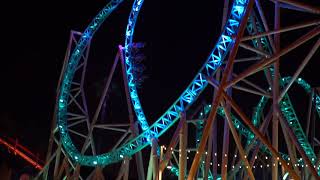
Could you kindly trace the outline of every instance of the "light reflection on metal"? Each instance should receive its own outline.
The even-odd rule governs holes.
[[[43,166],[36,161],[31,158],[25,153],[22,151],[25,151],[30,154],[31,152],[24,147],[20,145],[15,145],[11,144],[3,139],[1,137],[0,140],[0,144],[4,145],[7,148],[14,153],[14,154],[19,156],[25,160],[29,163],[35,168],[39,170],[42,170],[43,168]]]
[[[136,0],[133,4],[132,10],[129,19],[126,33],[125,50],[125,58],[127,78],[128,80],[129,93],[132,99],[132,103],[140,125],[144,131],[138,136],[122,146],[115,150],[101,155],[93,156],[82,155],[76,148],[72,141],[68,132],[66,116],[68,111],[67,108],[71,84],[80,58],[84,50],[98,28],[108,16],[123,0],[113,0],[100,12],[88,26],[74,50],[69,60],[61,85],[58,105],[57,120],[63,146],[70,158],[81,165],[90,166],[97,166],[106,165],[120,161],[125,156],[130,156],[147,146],[151,137],[159,137],[171,127],[179,118],[180,112],[184,111],[193,103],[208,84],[206,77],[214,74],[217,69],[222,63],[225,57],[229,51],[233,43],[233,37],[237,32],[245,10],[247,6],[247,0],[235,0],[231,9],[231,13],[222,33],[212,52],[205,63],[189,86],[175,102],[152,126],[148,127],[147,121],[145,117],[138,97],[132,72],[132,65],[130,59],[130,45],[132,45],[134,28],[138,14],[143,2],[142,0]]]

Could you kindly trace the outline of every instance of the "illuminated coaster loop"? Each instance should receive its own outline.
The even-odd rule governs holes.
[[[104,7],[89,25],[81,37],[69,59],[62,81],[58,100],[57,121],[62,143],[70,159],[81,165],[88,166],[103,166],[120,161],[126,156],[131,156],[145,147],[149,144],[150,137],[158,138],[165,132],[179,119],[180,113],[184,111],[193,103],[208,84],[206,77],[212,76],[223,61],[233,44],[232,36],[236,36],[248,4],[248,0],[235,0],[232,5],[231,12],[224,28],[215,46],[207,60],[202,67],[186,90],[182,94],[164,114],[153,124],[149,127],[141,106],[136,88],[132,71],[132,64],[131,60],[130,47],[133,41],[133,34],[136,21],[144,0],[135,0],[129,17],[126,33],[125,46],[125,57],[126,71],[128,82],[129,92],[138,121],[143,131],[140,135],[129,141],[129,142],[110,152],[94,156],[84,155],[79,152],[73,143],[68,132],[67,119],[67,109],[72,79],[74,78],[75,71],[81,57],[86,47],[96,31],[108,16],[123,0],[113,0]]]
[[[143,3],[143,0],[136,0],[133,6],[129,19],[126,32],[125,48],[125,57],[126,71],[128,82],[129,92],[137,119],[141,126],[141,127],[145,134],[145,138],[149,141],[151,136],[157,138],[169,128],[179,117],[180,112],[184,112],[193,103],[208,84],[206,77],[213,75],[224,59],[230,49],[233,42],[232,36],[236,35],[239,25],[247,6],[248,0],[235,0],[232,6],[231,12],[223,31],[216,45],[205,63],[199,71],[193,80],[186,89],[167,111],[152,125],[152,128],[148,128],[147,121],[142,108],[134,80],[133,65],[131,55],[131,45],[133,41],[134,31],[135,26],[138,15]]]

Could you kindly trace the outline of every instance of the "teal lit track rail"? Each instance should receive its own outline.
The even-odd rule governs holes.
[[[110,152],[94,156],[82,155],[77,149],[73,143],[68,132],[67,121],[68,103],[71,85],[79,60],[90,40],[96,31],[108,16],[123,0],[114,0],[107,4],[99,13],[89,25],[83,34],[80,40],[76,46],[69,60],[62,80],[58,102],[57,121],[62,143],[70,159],[79,164],[85,166],[103,166],[121,161],[125,156],[131,156],[148,145],[151,137],[157,138],[167,131],[179,118],[180,112],[186,111],[197,98],[208,84],[206,77],[213,75],[217,69],[222,63],[225,57],[228,53],[234,42],[232,37],[236,36],[248,4],[248,0],[235,0],[232,5],[231,11],[226,24],[215,46],[207,60],[204,64],[191,83],[178,99],[173,104],[156,122],[149,127],[140,103],[132,70],[131,53],[131,46],[133,39],[134,29],[138,15],[144,0],[135,0],[130,13],[126,32],[125,47],[125,60],[129,91],[137,118],[143,132],[138,136],[120,147]]]
[[[129,91],[136,116],[140,124],[143,131],[145,131],[147,140],[149,141],[151,137],[158,137],[161,132],[165,132],[170,126],[171,122],[175,121],[179,118],[179,114],[184,111],[193,103],[208,84],[206,77],[212,76],[220,65],[230,49],[233,43],[232,36],[236,35],[241,20],[247,5],[247,0],[236,0],[233,4],[230,15],[222,33],[216,45],[207,60],[188,87],[166,112],[154,123],[153,128],[148,129],[147,125],[147,121],[142,108],[134,80],[133,67],[131,56],[131,45],[133,41],[134,31],[135,26],[139,11],[142,6],[143,1],[136,1],[132,9],[129,19],[126,33],[125,50],[125,55],[126,69]]]
[[[287,93],[283,100],[280,102],[281,110],[284,115],[289,123],[291,128],[297,137],[299,142],[306,153],[310,161],[315,165],[317,159],[313,150],[308,142],[306,137],[300,125],[297,117],[294,111],[292,104],[288,98],[288,94]],[[231,119],[236,129],[238,130],[239,134],[246,138],[247,138],[248,142],[253,143],[257,143],[257,141],[253,142],[252,141],[255,137],[253,133],[244,125],[242,124],[240,120],[236,118],[232,113],[231,115]],[[254,117],[253,115],[252,122],[258,121],[257,120],[261,114],[257,115],[256,116],[257,112],[262,112],[268,100],[269,99],[264,96],[263,95],[255,108]],[[311,87],[306,81],[301,78],[297,78],[295,82],[307,92],[305,93],[311,94],[312,92]],[[203,121],[199,121],[196,123],[203,124],[211,109],[210,105],[206,105],[203,112],[200,114],[199,119],[203,119]],[[285,77],[280,80],[282,86],[284,86],[291,81],[291,77]],[[316,95],[314,99],[313,98],[317,110],[320,109],[320,101],[319,103],[320,96]],[[262,144],[260,147],[261,152],[271,155],[271,154],[266,146]],[[170,172],[178,176],[179,169],[176,166],[172,165]],[[200,128],[199,135],[196,135],[196,145],[202,134],[202,126],[197,126],[197,133]],[[218,107],[217,113],[222,117],[225,117],[225,113],[222,107]],[[289,156],[286,154],[280,152],[281,156],[286,160],[289,161]],[[300,166],[305,164],[301,159],[297,162]],[[320,173],[320,169],[318,166],[318,174]],[[210,175],[208,179],[213,179]],[[258,123],[255,125],[257,126],[260,124]],[[318,114],[320,118],[319,110]],[[209,171],[209,175],[212,174]]]
[[[284,98],[280,103],[280,107],[282,112],[289,123],[291,128],[294,132],[297,137],[299,142],[303,148],[307,155],[309,159],[314,164],[316,160],[314,152],[309,144],[296,115],[288,95],[287,93]],[[235,127],[241,135],[247,138],[247,144],[254,143],[258,142],[251,142],[255,137],[253,133],[244,125],[231,113],[231,119]],[[268,98],[263,95],[255,108],[253,115],[252,120],[253,125],[257,127],[260,123],[260,117],[267,102]],[[246,27],[249,34],[253,35],[254,31],[254,25],[253,23],[254,21],[258,32],[263,32],[263,29],[259,19],[255,16],[254,11],[249,19]],[[305,82],[302,78],[298,78],[295,82],[301,86],[307,93],[312,94],[311,87],[306,81]],[[261,37],[260,40],[262,46],[265,51],[272,52],[268,41],[266,37]],[[320,117],[320,96],[316,95],[313,100],[315,104],[319,117]],[[291,81],[291,77],[286,77],[281,79],[281,87],[283,87]],[[271,154],[266,146],[262,144],[260,147],[261,152],[271,155]],[[177,167],[172,166],[171,172],[178,176],[179,171]],[[217,112],[220,116],[225,117],[225,112],[224,114],[223,108],[219,107]],[[280,152],[281,156],[286,160],[289,160],[289,156],[286,154]],[[252,43],[257,49],[258,43],[257,39],[253,39]],[[200,117],[204,117],[211,111],[205,111],[204,110],[205,114]],[[201,139],[202,134],[198,134],[196,140]],[[298,164],[303,166],[302,160],[299,160]],[[212,109],[207,106],[203,109]],[[318,174],[320,174],[320,170],[318,167]],[[273,72],[272,68],[269,69]]]
[[[285,118],[288,122],[290,127],[293,131],[298,140],[298,142],[301,146],[311,162],[314,166],[316,162],[316,156],[307,139],[300,124],[293,107],[288,94],[285,94],[282,100],[279,104],[281,110]],[[253,119],[253,123],[256,127],[260,122],[260,115],[268,99],[267,97],[262,97],[258,104],[254,113]],[[253,23],[254,21],[258,32],[263,32],[264,30],[260,21],[254,14],[249,20],[248,26],[247,27],[247,31],[252,35],[254,31]],[[262,37],[260,40],[263,50],[269,53],[273,52],[271,51],[270,45],[266,37]],[[297,83],[304,88],[307,93],[311,93],[311,89],[310,85],[301,78],[297,78],[296,83]],[[291,77],[287,77],[285,78],[281,78],[280,83],[280,88],[284,88],[287,83],[291,80]],[[315,100],[316,110],[320,117],[320,97],[316,96]],[[252,41],[254,47],[258,48],[258,43],[257,39]],[[269,68],[272,76],[274,75],[273,71],[273,67]],[[320,169],[318,169],[318,174],[320,174]],[[247,142],[250,143],[250,137]],[[252,19],[255,18],[255,20]]]
[[[314,166],[317,160],[316,156],[308,141],[300,124],[291,102],[288,95],[289,94],[285,94],[284,98],[283,98],[279,104],[280,104],[280,108],[285,118],[288,122],[290,127],[294,133],[298,140],[298,141],[308,157],[311,162],[312,162]],[[255,110],[252,122],[256,121],[259,122],[260,121],[255,118],[259,118],[260,115],[256,116],[257,112],[262,112],[268,100],[269,99],[263,96],[260,100]],[[303,88],[306,92],[310,94],[311,92],[311,87],[306,81],[301,78],[297,78],[295,82]],[[291,77],[285,77],[280,80],[281,87],[283,87],[291,81]],[[316,109],[320,109],[320,103],[316,100],[320,98],[317,94],[315,97],[315,103]],[[288,155],[281,153],[284,159],[288,160]],[[262,146],[263,151],[267,153],[268,153],[266,148]],[[300,165],[304,164],[301,160],[298,162]],[[318,174],[320,173],[320,169],[318,167]],[[251,140],[254,138],[248,138]],[[320,118],[320,114],[318,113],[318,114]],[[247,134],[242,134],[245,135]]]

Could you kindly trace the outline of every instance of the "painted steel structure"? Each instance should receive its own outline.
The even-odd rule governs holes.
[[[231,14],[221,35],[216,45],[208,59],[195,78],[189,86],[178,99],[152,126],[148,127],[138,97],[131,68],[132,68],[130,60],[130,46],[132,42],[134,27],[140,9],[144,1],[139,0],[134,2],[132,10],[130,15],[126,33],[125,58],[129,91],[137,117],[143,131],[140,135],[121,147],[111,152],[105,154],[94,156],[84,156],[77,150],[68,134],[66,121],[68,101],[68,97],[73,76],[80,58],[84,49],[95,32],[108,15],[112,12],[121,1],[110,2],[96,17],[83,34],[71,56],[63,79],[59,97],[58,114],[58,125],[62,139],[62,143],[67,152],[72,160],[83,165],[91,166],[106,165],[120,161],[126,156],[131,156],[149,144],[151,138],[156,138],[160,136],[179,119],[179,114],[187,109],[195,100],[208,83],[206,77],[212,76],[213,74],[221,64],[233,44],[232,36],[236,35],[237,32],[248,2],[245,0],[236,0],[232,6],[231,10]]]
[[[56,157],[55,177],[61,177],[61,173],[68,163],[73,167],[74,177],[78,177],[80,172],[80,166],[96,167],[95,173],[101,174],[101,168],[122,161],[121,169],[117,178],[128,179],[129,163],[129,158],[135,154],[138,168],[139,179],[145,179],[141,154],[141,150],[150,144],[151,148],[147,179],[161,179],[165,167],[181,179],[192,179],[196,176],[206,179],[237,177],[254,179],[253,170],[258,151],[272,157],[272,178],[276,179],[281,175],[293,178],[310,175],[317,178],[320,173],[319,162],[312,144],[308,140],[311,118],[311,111],[309,107],[309,113],[308,124],[306,132],[302,129],[289,97],[287,93],[293,82],[297,82],[310,94],[315,94],[308,83],[299,77],[302,70],[315,53],[320,44],[320,39],[314,45],[292,77],[281,78],[279,68],[280,57],[286,54],[312,38],[320,34],[320,20],[313,21],[285,28],[280,28],[280,8],[286,8],[309,13],[319,14],[319,8],[288,0],[274,1],[275,9],[274,30],[270,30],[259,0],[235,0],[229,5],[229,1],[225,1],[223,22],[224,26],[215,46],[205,62],[189,85],[161,117],[149,126],[139,99],[135,75],[132,51],[136,46],[134,42],[134,29],[144,0],[135,0],[132,6],[125,35],[125,47],[119,46],[118,52],[98,107],[92,121],[90,122],[85,102],[81,105],[77,102],[76,97],[81,96],[85,100],[82,89],[85,70],[83,71],[80,84],[75,81],[75,73],[81,67],[85,69],[91,39],[100,26],[111,13],[115,10],[122,0],[111,0],[98,14],[83,33],[78,33],[80,37],[72,51],[70,46],[69,50],[71,54],[66,56],[58,91],[56,111],[57,127],[53,129],[53,134],[59,131],[60,141],[52,136],[52,140],[58,144],[58,150],[47,158],[48,162],[43,169],[48,169],[53,158]],[[121,129],[119,125],[100,125],[96,123],[113,75],[119,59],[122,66],[123,76],[127,98],[130,124],[128,129]],[[215,89],[214,99],[211,105],[205,106],[196,123],[197,128],[195,154],[190,170],[186,169],[186,159],[188,124],[185,114],[201,93],[210,83]],[[217,138],[212,131],[216,125],[215,119],[217,114],[225,119],[224,140],[229,141],[229,129],[231,132],[240,158],[237,163],[234,158],[232,167],[233,173],[227,169],[229,149],[224,147],[222,154],[221,175],[217,170],[216,151],[213,147],[217,145]],[[125,132],[111,151],[103,154],[96,154],[92,133],[94,128],[99,128]],[[261,96],[260,100],[253,113],[252,119],[249,119],[232,98],[231,88]],[[280,49],[280,33],[313,26],[317,27],[284,48]],[[156,140],[177,122],[179,123],[166,152],[159,148]],[[270,87],[267,91],[244,78],[262,70]],[[257,61],[257,63],[249,67],[238,75],[232,74],[236,62]],[[288,147],[288,154],[281,153],[278,147],[278,133],[281,128],[284,132],[285,140]],[[236,59],[240,47],[255,53],[256,57],[240,59]],[[85,141],[81,150],[77,149],[69,133],[83,137]],[[88,130],[88,136],[69,128],[79,123],[86,123]],[[314,104],[315,110],[320,117],[320,96],[312,95],[310,108]],[[71,103],[76,103],[83,115],[78,115],[68,109]],[[272,125],[272,142],[268,140],[265,135],[270,121]],[[269,114],[264,117],[264,109],[267,105],[268,99],[273,99]],[[63,168],[57,173],[61,151],[64,155]],[[179,141],[179,158],[172,152]],[[242,87],[235,84],[241,81],[247,83],[251,88]],[[91,146],[92,155],[84,155],[89,146]],[[179,168],[169,161],[172,157],[179,164]],[[295,163],[301,167],[305,166],[302,172],[292,165]],[[279,173],[278,162],[282,164],[283,172]],[[134,112],[139,128],[135,126],[133,114]],[[246,143],[240,143],[240,137],[245,137]],[[297,160],[296,149],[300,153],[301,159]],[[209,169],[210,160],[214,161],[213,168]],[[71,92],[75,89],[80,89],[75,96]],[[68,125],[70,119],[75,120],[82,119]],[[253,46],[246,44],[249,39]],[[243,35],[246,28],[248,36]],[[241,170],[241,164],[246,167]],[[74,84],[80,88],[73,88]],[[227,64],[221,69],[223,63]],[[230,15],[226,16],[229,9]]]
[[[2,145],[15,155],[17,155],[24,159],[26,161],[30,164],[36,169],[38,170],[42,170],[43,168],[42,162],[37,161],[35,157],[36,157],[32,152],[25,147],[16,142],[16,144],[13,144],[9,142],[2,138],[0,138],[0,145]]]
[[[284,99],[280,102],[281,106],[281,109],[283,113],[297,137],[304,150],[308,156],[308,157],[312,162],[315,166],[317,158],[314,151],[311,147],[305,135],[293,108],[292,104],[288,98],[287,94]],[[247,143],[248,145],[252,143],[257,145],[258,141],[252,142],[255,136],[235,115],[231,114],[231,118],[234,125],[237,130],[238,130],[239,134],[246,138],[248,142]],[[205,119],[208,115],[211,109],[211,105],[206,105],[200,115],[198,119],[203,120],[197,122],[197,128],[196,143],[198,147],[202,134],[203,126]],[[259,112],[262,112],[269,98],[262,96],[258,104],[255,109],[253,119],[252,117],[252,122],[256,127],[261,123],[260,119],[261,117]],[[307,82],[301,78],[297,78],[295,82],[299,85],[308,93],[312,92],[311,86]],[[320,101],[319,103],[320,96],[316,95],[312,100],[314,101],[316,110],[320,119]],[[292,77],[283,77],[280,82],[283,86],[288,84],[291,81]],[[177,176],[179,176],[179,168],[173,165],[170,166],[170,171]],[[260,146],[260,150],[267,155],[271,155],[270,150],[269,152],[266,146]],[[225,117],[225,112],[221,106],[217,111],[218,115]],[[281,153],[283,159],[290,163],[290,158],[288,154]],[[298,166],[302,166],[305,165],[301,158],[297,163]],[[213,179],[211,171],[209,173],[208,179]],[[318,174],[320,170],[318,167]]]

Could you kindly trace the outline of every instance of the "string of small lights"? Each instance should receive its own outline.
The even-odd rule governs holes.
[[[266,155],[263,157],[260,156],[261,160],[264,160],[263,164],[262,162],[260,162],[254,163],[252,166],[253,169],[256,169],[261,168],[259,169],[267,168],[271,168],[272,166],[276,166],[276,163],[277,163],[281,166],[283,164],[279,161],[279,157],[276,158],[277,162],[273,164],[272,159],[272,157]],[[297,163],[292,163],[290,158],[286,158],[288,159],[284,159],[287,161],[287,165],[290,165],[301,168],[308,167],[308,165],[304,163],[303,159],[301,158],[299,158]],[[178,176],[179,174],[179,170],[177,166],[173,165],[173,163],[169,163],[166,168],[172,173]],[[235,165],[229,165],[231,166],[225,165],[224,167],[220,167],[222,166],[221,163],[218,162],[216,163],[218,167],[225,168],[232,167],[229,169],[233,170],[237,169]],[[200,153],[194,149],[188,149],[186,154],[193,155],[191,154]],[[169,149],[168,150],[173,154],[177,152],[180,154],[179,155],[179,157],[181,157],[180,152],[181,152],[180,148],[179,150],[171,148]],[[246,169],[250,167],[247,166],[241,165],[240,164],[239,169],[246,168]],[[162,145],[161,147],[165,152],[167,149],[166,146]],[[317,168],[319,171],[320,169],[320,163],[318,166],[314,165],[314,168]],[[239,156],[236,154],[232,157],[236,158]],[[218,154],[213,152],[214,156],[218,156]],[[213,162],[210,162],[211,167],[212,166],[214,165]],[[187,155],[187,160],[189,160],[191,158]],[[205,152],[204,155],[208,155],[208,152]],[[225,157],[228,157],[228,154],[224,154]],[[258,159],[258,155],[253,158]],[[205,161],[202,161],[202,164],[205,164]],[[249,157],[245,156],[243,157],[247,158]],[[313,162],[316,159],[312,159]]]

